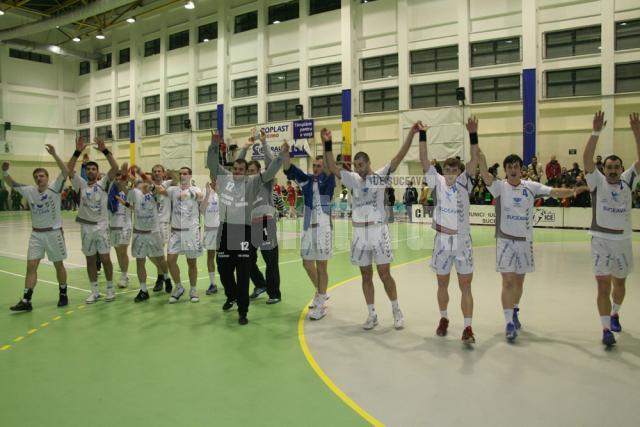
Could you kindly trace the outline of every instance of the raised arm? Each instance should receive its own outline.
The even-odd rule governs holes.
[[[640,163],[640,117],[638,113],[633,113],[629,116],[630,120],[630,126],[634,135],[635,139],[636,147],[636,152],[637,158],[635,163],[634,161],[634,166],[636,171],[640,173],[639,167]]]
[[[268,168],[273,160],[274,160],[274,156],[270,148],[267,143],[266,133],[262,130],[260,132],[260,139],[264,155],[265,168]],[[284,142],[287,142],[285,138]]]
[[[48,153],[53,157],[61,171],[62,175],[66,178],[70,175],[67,165],[65,165],[63,161],[57,154],[54,147],[50,144],[46,144],[45,147]]]
[[[211,142],[208,148],[207,159],[207,166],[210,171],[210,176],[212,180],[215,180],[217,176],[222,175],[228,175],[231,173],[225,169],[219,162],[220,143],[221,139],[220,135],[215,132],[211,129]]]
[[[5,182],[12,188],[18,187],[23,185],[18,183],[11,177],[9,172],[10,164],[10,163],[6,161],[2,163],[2,172]]]
[[[267,182],[272,180],[276,177],[277,173],[281,166],[285,152],[288,153],[289,151],[289,144],[285,141],[280,148],[280,156],[273,160],[263,173],[260,175],[263,182]]]
[[[584,168],[586,173],[592,173],[595,169],[594,156],[596,147],[599,137],[601,131],[607,123],[604,119],[604,113],[601,111],[597,111],[594,115],[592,127],[593,131],[588,141],[583,154],[583,158]]]
[[[291,163],[290,154],[288,150],[285,152],[281,152],[282,159],[283,165],[283,170],[285,174],[290,170],[292,166]],[[265,165],[266,163],[266,154],[265,156]],[[286,139],[284,142],[287,143]],[[262,131],[261,134],[262,136]]]
[[[479,160],[478,158],[480,151],[478,137],[478,121],[477,117],[473,116],[468,119],[466,127],[470,137],[470,151],[471,157],[465,168],[468,174],[472,176],[475,175]]]
[[[423,168],[423,172],[427,172],[431,167],[430,160],[428,156],[427,137],[426,128],[421,121],[417,121],[412,127],[409,132],[409,136],[406,138],[413,138],[416,132],[420,134],[419,139],[419,157]]]
[[[417,127],[418,123],[422,124],[419,122],[412,126],[411,130],[407,136],[403,144],[397,154],[391,159],[390,164],[389,173],[393,173],[397,168],[406,155],[412,143],[414,137],[417,130],[412,133],[413,129]]]
[[[488,171],[488,169],[485,155],[482,151],[478,151],[478,163],[480,170],[480,175],[488,188],[492,183],[494,179],[493,175]]]
[[[94,138],[97,145],[97,150],[101,151],[105,156],[110,166],[110,169],[107,174],[109,181],[113,181],[117,173],[119,168],[117,163],[110,150],[107,149],[103,138]]]
[[[332,138],[331,131],[325,128],[323,128],[320,133],[321,137],[324,147],[324,161],[325,167],[329,172],[331,174],[338,176],[340,176],[340,170],[336,164],[335,159],[333,155],[332,148]]]
[[[67,166],[68,173],[72,176],[74,173],[76,163],[82,152],[82,151],[89,145],[85,143],[83,138],[80,136],[75,140],[76,148],[70,160],[68,161]]]
[[[199,209],[201,214],[204,215],[206,211],[210,195],[213,190],[213,187],[215,184],[211,183],[207,183],[206,188],[206,193],[203,200],[199,202]]]

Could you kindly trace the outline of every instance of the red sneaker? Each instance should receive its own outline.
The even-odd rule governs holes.
[[[448,319],[443,317],[444,318],[441,318],[437,329],[436,332],[437,335],[443,337],[447,335],[447,330],[449,322],[449,320]]]
[[[471,344],[475,343],[475,339],[471,326],[469,326],[464,329],[462,336],[462,339],[463,343],[467,344]]]

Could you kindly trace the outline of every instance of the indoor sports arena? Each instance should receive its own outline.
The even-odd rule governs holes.
[[[462,426],[637,426],[640,341],[640,1],[631,0],[0,0],[0,425],[5,426]]]

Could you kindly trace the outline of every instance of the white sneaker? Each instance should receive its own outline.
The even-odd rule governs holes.
[[[378,325],[378,321],[377,314],[373,314],[375,315],[369,315],[366,321],[363,326],[364,331],[365,330],[371,330],[376,326]]]
[[[89,304],[93,304],[94,303],[100,298],[100,294],[97,292],[91,292],[87,298],[85,299],[85,303]]]
[[[198,296],[196,288],[191,288],[190,291],[190,300],[192,303],[196,303],[200,301]]]
[[[311,310],[309,317],[312,320],[319,320],[323,318],[326,314],[327,312],[327,308],[324,304],[320,303],[320,304],[315,307],[315,308]]]
[[[308,308],[311,310],[315,308],[317,299],[318,298],[318,294],[316,293],[313,300],[311,304],[309,304]],[[330,298],[329,294],[326,294],[324,301],[326,304],[326,301]]]
[[[173,304],[178,302],[179,298],[183,295],[185,291],[184,287],[178,287],[176,286],[173,291],[170,297],[169,302],[169,303]]]
[[[123,289],[128,287],[129,283],[129,278],[122,275],[118,283],[118,288]]]
[[[403,329],[404,325],[404,320],[403,315],[400,309],[398,309],[393,311],[394,323],[394,328],[397,330]]]
[[[111,302],[115,300],[115,293],[113,288],[107,288],[106,296],[105,301],[107,302]]]

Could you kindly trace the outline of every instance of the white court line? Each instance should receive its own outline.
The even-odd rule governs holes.
[[[13,276],[23,278],[26,276],[19,274],[0,269],[0,273],[4,273]],[[60,285],[56,282],[49,281],[44,279],[38,279],[38,282],[42,282],[48,284],[54,285],[57,287]],[[84,289],[80,288],[69,285],[67,285],[67,287],[73,289],[89,293],[91,291]]]

